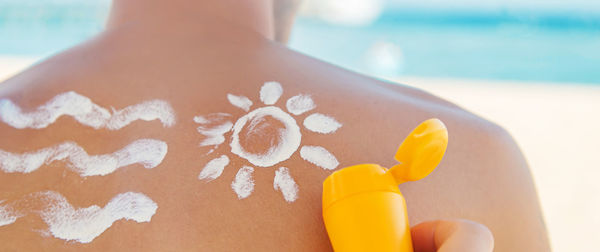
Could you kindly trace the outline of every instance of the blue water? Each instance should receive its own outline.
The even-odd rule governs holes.
[[[5,0],[0,0],[0,55],[23,56],[47,56],[69,47],[91,37],[102,30],[109,6],[105,3],[94,1],[62,1],[67,3],[53,3],[59,1]]]
[[[373,24],[365,27],[348,27],[334,26],[312,20],[300,20],[292,39],[292,47],[330,62],[357,71],[370,74],[392,76],[408,75],[417,76],[448,77],[511,80],[595,83],[600,84],[600,19],[587,18],[578,20],[572,17],[550,16],[524,17],[484,15],[466,13],[424,14],[420,16],[404,12],[398,12],[385,15]],[[389,69],[378,69],[370,66],[366,52],[378,42],[392,43],[401,50],[401,66]]]
[[[590,15],[546,13],[522,13],[459,11],[454,12],[413,10],[390,10],[370,25],[358,27],[328,24],[318,20],[303,18],[298,20],[291,42],[292,48],[340,66],[363,73],[385,77],[395,77],[404,75],[417,76],[560,82],[600,84],[600,15]],[[102,30],[108,8],[106,4],[89,1],[65,1],[69,4],[41,3],[34,1],[0,1],[0,55],[25,56],[47,56],[69,47],[90,37]],[[382,43],[392,48],[392,53],[380,48]]]

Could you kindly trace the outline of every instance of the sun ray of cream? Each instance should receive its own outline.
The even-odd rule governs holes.
[[[217,123],[225,121],[229,121],[229,120],[232,116],[231,114],[225,113],[211,113],[211,114],[204,116],[199,115],[194,117],[193,120],[196,123],[204,125],[209,125],[216,122]]]
[[[217,135],[209,137],[203,140],[199,143],[199,146],[203,147],[208,146],[218,146],[226,141],[224,135],[220,134],[217,134]]]
[[[212,128],[208,128],[201,126],[197,127],[198,132],[202,134],[208,138],[206,138],[198,145],[203,146],[219,145],[221,144],[225,141],[224,134],[228,132],[232,129],[233,125],[233,123],[229,121],[227,121],[220,125],[213,126]]]
[[[298,197],[298,193],[299,189],[297,184],[291,176],[288,168],[284,167],[280,167],[275,173],[273,186],[275,190],[281,192],[285,200],[289,203],[294,202]]]
[[[309,116],[304,120],[303,125],[309,130],[317,133],[326,134],[333,133],[343,125],[333,118],[329,116],[318,113],[314,113]]]
[[[227,97],[230,103],[235,106],[242,109],[247,112],[248,112],[253,103],[250,99],[244,96],[237,96],[232,94],[228,94]]]
[[[339,163],[335,156],[328,151],[324,148],[320,146],[303,146],[300,151],[300,154],[303,159],[326,170],[331,170],[336,169]]]
[[[197,131],[206,137],[205,139],[200,142],[199,146],[217,146],[217,147],[225,141],[224,135],[232,129],[233,123],[230,121],[231,115],[226,113],[215,113],[205,116],[195,116],[193,121],[201,125],[197,127]]]
[[[198,179],[202,180],[211,181],[219,177],[222,173],[225,167],[229,164],[230,161],[228,157],[229,156],[223,155],[219,157],[212,160],[207,163],[201,172],[198,177]]]
[[[301,95],[297,95],[287,100],[286,104],[287,110],[291,113],[295,115],[300,115],[313,109],[317,107],[316,106],[313,100],[310,95],[306,95],[302,94]]]
[[[236,193],[238,198],[241,199],[247,198],[253,192],[255,183],[253,177],[254,168],[247,166],[242,166],[237,173],[234,180],[231,185],[232,189]]]
[[[272,105],[276,103],[277,101],[281,96],[283,92],[283,89],[280,83],[276,82],[266,82],[262,87],[260,91],[260,98],[262,102],[266,105]]]

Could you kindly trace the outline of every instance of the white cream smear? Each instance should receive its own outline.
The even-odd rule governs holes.
[[[137,120],[150,121],[159,119],[164,127],[170,127],[174,125],[176,120],[174,110],[168,102],[160,100],[151,100],[135,105],[127,107],[121,110],[113,110],[113,114],[106,123],[106,127],[111,130],[117,130],[122,128]]]
[[[55,161],[65,161],[70,170],[78,173],[83,177],[110,174],[119,168],[138,163],[149,169],[156,167],[161,163],[167,152],[168,147],[166,143],[162,141],[151,139],[140,139],[111,154],[97,155],[91,156],[81,147],[73,142],[66,142],[52,147],[46,148],[33,152],[21,154],[16,154],[0,150],[0,169],[7,173],[29,173],[38,169],[43,165],[47,165]]]
[[[315,108],[316,108],[316,106],[313,100],[310,95],[297,95],[287,100],[286,104],[287,110],[291,113],[295,115],[300,115]]]
[[[324,148],[319,146],[303,146],[300,151],[300,154],[303,159],[326,170],[332,170],[336,168],[339,164],[338,160],[328,151]]]
[[[280,167],[275,173],[273,186],[276,191],[281,191],[282,194],[285,200],[290,203],[295,201],[298,197],[298,193],[299,189],[298,186],[290,174],[288,168],[284,167]]]
[[[39,212],[42,219],[48,226],[48,232],[57,238],[69,241],[74,241],[82,243],[88,243],[92,241],[106,230],[111,227],[114,222],[122,219],[135,221],[139,223],[145,222],[149,222],[156,211],[158,207],[154,201],[142,193],[130,192],[123,193],[116,196],[102,208],[96,205],[85,208],[76,209],[60,193],[49,191],[35,194],[48,206]]]
[[[112,113],[107,109],[93,103],[90,99],[75,92],[71,91],[56,96],[45,104],[39,107],[33,112],[24,113],[21,108],[8,99],[0,99],[0,120],[15,128],[21,129],[28,128],[39,129],[44,128],[52,124],[60,117],[64,115],[71,116],[81,124],[95,128],[95,129],[106,128],[110,130],[118,130],[137,120],[151,121],[157,119],[161,121],[164,127],[172,127],[175,123],[175,113],[171,106],[168,102],[161,100],[154,100],[148,101],[119,110],[113,110]]]
[[[276,82],[266,82],[262,87],[260,91],[260,98],[262,102],[266,105],[272,105],[276,103],[277,101],[281,96],[283,92],[283,89],[280,83]]]
[[[19,218],[23,216],[23,215],[19,213],[7,205],[0,205],[0,226],[3,226],[8,225],[13,223]],[[1,204],[5,201],[4,200],[0,200],[0,204]]]
[[[242,109],[247,112],[253,104],[251,100],[248,98],[244,96],[237,96],[232,94],[228,94],[227,97],[230,103],[235,106]]]
[[[254,103],[245,96],[227,94],[228,101],[236,107],[248,112],[236,120],[232,120],[232,114],[218,113],[194,117],[194,121],[199,124],[198,132],[206,137],[199,146],[215,146],[208,154],[210,154],[226,141],[225,134],[232,131],[231,139],[229,143],[232,153],[246,160],[255,167],[271,167],[290,158],[301,147],[302,133],[294,116],[301,115],[316,108],[315,102],[311,96],[306,94],[295,95],[287,100],[285,104],[287,111],[273,105],[280,99],[283,93],[283,89],[280,83],[272,81],[264,83],[259,92],[260,100],[265,106],[249,111]],[[333,154],[319,146],[303,146],[300,150],[300,156],[307,161],[326,170],[332,170],[339,166],[339,163]],[[315,113],[304,119],[303,125],[308,131],[323,134],[335,133],[343,125],[331,116]],[[287,202],[293,202],[297,199],[299,188],[289,172],[289,168],[281,167],[276,171],[273,186],[275,190],[280,191]],[[254,181],[252,177],[255,168],[248,166],[244,166],[237,173],[232,183],[231,187],[240,200],[246,198],[254,191]],[[210,181],[219,177],[230,161],[228,155],[221,155],[210,160],[205,166],[198,177],[201,180]],[[263,152],[249,151],[240,143],[240,134],[245,134],[245,142],[251,143],[261,142],[255,138],[266,137],[272,140]],[[268,133],[260,132],[270,126],[270,117],[282,123],[282,127]]]
[[[304,121],[304,126],[308,129],[314,132],[325,134],[333,133],[343,125],[333,118],[329,116],[318,113],[316,113],[308,116]]]
[[[225,142],[224,134],[232,130],[233,124],[229,119],[232,115],[225,113],[217,113],[206,116],[195,116],[193,121],[201,125],[197,129],[198,132],[206,137],[198,146],[217,146]]]
[[[207,163],[201,172],[198,177],[198,179],[203,180],[211,181],[219,177],[222,173],[225,167],[229,164],[230,160],[229,159],[226,155],[223,155],[219,157],[212,160]]]
[[[297,150],[301,142],[301,135],[300,130],[294,118],[277,107],[270,106],[257,109],[241,117],[234,125],[233,130],[232,140],[230,144],[231,148],[231,152],[247,160],[254,165],[262,167],[270,167],[282,161],[289,159],[293,153]],[[240,144],[239,134],[247,123],[250,121],[251,123],[258,119],[265,117],[266,116],[270,116],[280,121],[285,125],[285,129],[279,130],[279,142],[268,150],[266,154],[257,154],[246,151]]]
[[[254,189],[255,184],[252,175],[253,171],[254,173],[254,168],[247,166],[243,166],[245,167],[240,168],[235,177],[231,185],[231,187],[238,197],[238,199],[242,199],[247,198],[251,194]]]

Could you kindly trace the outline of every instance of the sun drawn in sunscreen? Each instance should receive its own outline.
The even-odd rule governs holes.
[[[212,146],[209,154],[226,142],[226,135],[230,135],[229,147],[232,153],[246,160],[254,166],[266,168],[275,166],[288,159],[300,149],[299,153],[302,158],[308,162],[326,170],[332,170],[338,167],[339,163],[333,154],[323,147],[317,146],[302,145],[301,141],[302,137],[301,128],[295,118],[315,109],[316,105],[310,95],[300,94],[289,98],[285,104],[286,111],[275,105],[283,93],[283,87],[277,82],[265,82],[260,91],[260,99],[265,106],[251,110],[253,103],[248,97],[231,94],[226,95],[230,104],[248,113],[238,118],[234,123],[232,114],[224,113],[216,113],[194,117],[194,122],[198,124],[197,131],[205,137],[200,144],[201,147]],[[318,113],[313,113],[306,117],[301,125],[308,131],[321,134],[330,134],[335,132],[343,125],[331,116]],[[294,202],[298,197],[298,185],[292,177],[288,168],[280,166],[275,172],[273,185],[274,189],[281,192],[284,199],[288,202]],[[250,196],[254,188],[254,182],[252,175],[255,170],[252,166],[244,165],[239,170],[231,185],[232,189],[240,199]],[[222,154],[218,157],[214,158],[206,164],[198,177],[200,180],[211,181],[219,177],[228,165],[230,160],[228,156]]]

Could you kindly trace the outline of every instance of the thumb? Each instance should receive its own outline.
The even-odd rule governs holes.
[[[466,220],[438,220],[421,223],[411,228],[411,233],[415,252],[453,252],[457,251],[466,252],[493,252],[494,242],[492,234],[488,228],[481,224]]]

